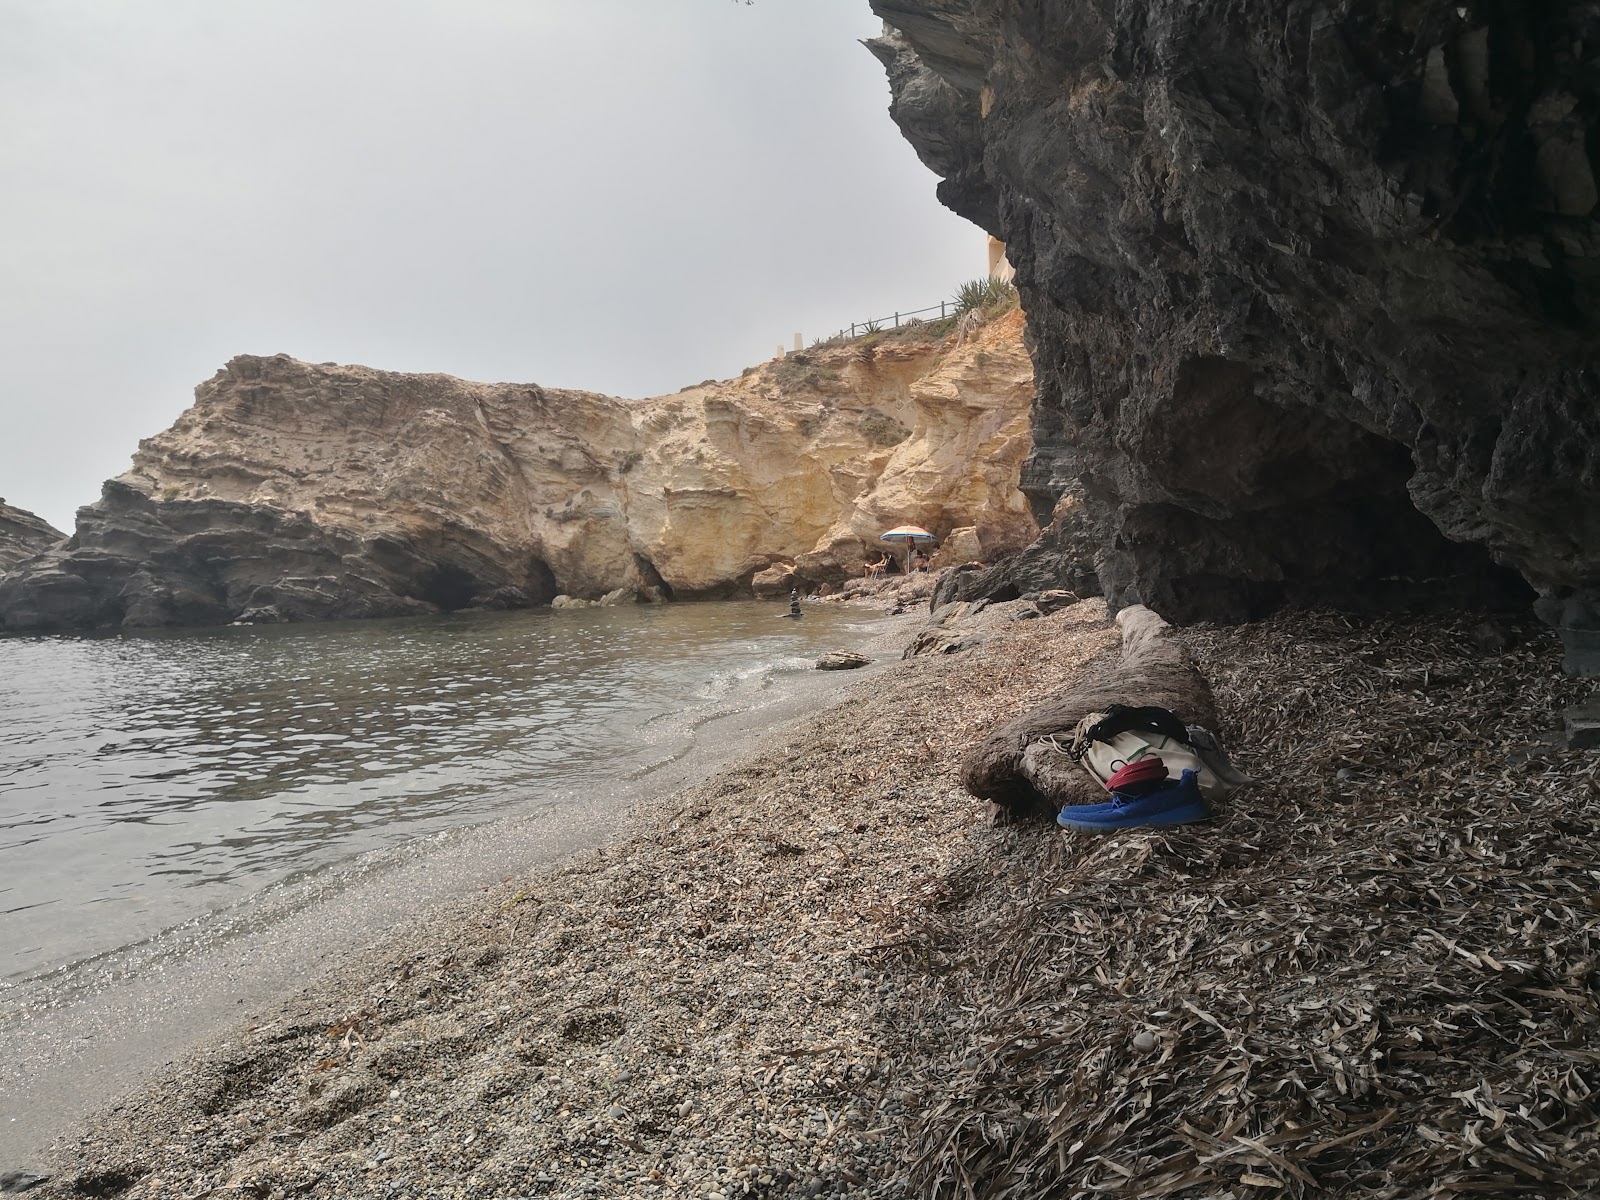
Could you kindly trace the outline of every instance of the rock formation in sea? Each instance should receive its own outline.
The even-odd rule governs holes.
[[[632,402],[589,393],[300,362],[284,356],[236,358],[197,390],[195,402],[170,429],[141,443],[130,471],[106,484],[100,501],[80,510],[72,543],[0,579],[0,629],[16,630],[348,618],[547,603],[559,595],[592,600],[624,588],[641,596],[686,598],[748,594],[755,575],[768,570],[814,586],[856,575],[878,532],[909,519],[993,555],[1029,544],[1038,531],[1017,479],[1027,453],[1033,376],[1015,311],[964,339],[875,337],[789,356],[727,382],[710,381],[666,397]]]
[[[1481,0],[1250,0],[1222,5],[1166,0],[1114,5],[1098,0],[871,0],[889,28],[871,47],[889,71],[893,118],[941,182],[940,199],[1005,242],[1029,319],[1039,386],[1024,486],[1043,524],[1066,494],[1080,494],[1099,547],[1098,575],[1115,603],[1129,587],[1169,620],[1248,619],[1288,600],[1371,606],[1537,599],[1538,612],[1565,632],[1571,666],[1600,669],[1600,370],[1595,363],[1600,254],[1595,154],[1600,142],[1600,4],[1494,4]]]
[[[21,561],[31,558],[57,543],[66,539],[66,535],[32,513],[7,504],[4,499],[0,499],[0,571],[5,571]]]

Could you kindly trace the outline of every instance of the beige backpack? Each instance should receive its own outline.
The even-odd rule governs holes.
[[[1219,799],[1249,780],[1232,769],[1225,756],[1221,756],[1221,776],[1192,743],[1150,730],[1125,730],[1112,735],[1106,740],[1090,739],[1087,733],[1107,714],[1094,712],[1082,719],[1074,729],[1072,753],[1091,777],[1103,787],[1114,773],[1126,765],[1152,755],[1159,755],[1167,769],[1169,779],[1176,783],[1186,769],[1197,771],[1199,790],[1209,799]]]

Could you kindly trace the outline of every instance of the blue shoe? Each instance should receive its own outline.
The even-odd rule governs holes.
[[[1088,831],[1104,832],[1127,828],[1175,826],[1205,820],[1211,816],[1209,807],[1199,789],[1196,770],[1183,770],[1180,780],[1155,792],[1138,797],[1115,794],[1107,804],[1067,806],[1060,811],[1056,822],[1064,828]]]

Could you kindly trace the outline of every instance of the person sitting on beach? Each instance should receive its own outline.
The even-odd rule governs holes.
[[[888,555],[883,553],[878,560],[864,564],[864,578],[871,578],[880,577],[885,574],[888,561]]]
[[[925,553],[919,552],[915,556],[913,562],[913,571],[920,572],[926,573],[929,569],[930,560]]]

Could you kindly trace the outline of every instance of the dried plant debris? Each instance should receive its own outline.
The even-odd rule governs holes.
[[[1251,627],[1190,630],[1240,766],[1267,783],[1239,795],[1211,827],[1055,840],[1012,859],[1006,884],[940,924],[945,934],[925,951],[944,968],[927,982],[944,1014],[962,1013],[914,1146],[913,1189],[926,1197],[1592,1195],[1600,1185],[1600,1088],[1598,756],[1556,751],[1547,737],[1560,710],[1586,688],[1559,675],[1559,648],[1543,631],[1523,630],[1521,648],[1487,656],[1470,637],[1471,621],[1381,621],[1289,613]]]
[[[1558,675],[1559,651],[1540,630],[1487,657],[1460,624],[1287,615],[1253,627],[1191,631],[1238,765],[1265,782],[1236,796],[1210,826],[1089,838],[1038,825],[994,829],[955,778],[960,755],[989,728],[1077,680],[1120,641],[1098,601],[1086,601],[1040,619],[1007,624],[966,654],[916,659],[847,685],[844,701],[644,818],[641,835],[487,893],[470,911],[407,933],[67,1142],[44,1195],[394,1197],[1178,1197],[1584,1195],[1599,1188],[1595,755],[1560,753],[1543,737],[1583,687]]]
[[[961,751],[1002,711],[1033,704],[1119,641],[1100,604],[1083,604],[1035,621],[1009,623],[973,654],[906,663],[857,681],[842,678],[843,702],[797,726],[773,732],[764,751],[640,815],[640,835],[490,891],[466,911],[406,933],[132,1099],[64,1143],[48,1197],[76,1197],[116,1172],[121,1200],[210,1195],[361,1197],[907,1196],[906,1139],[924,1099],[921,1048],[940,1013],[924,1008],[923,963],[908,947],[931,936],[924,926],[988,878],[985,868],[963,865],[985,816],[955,779]]]

